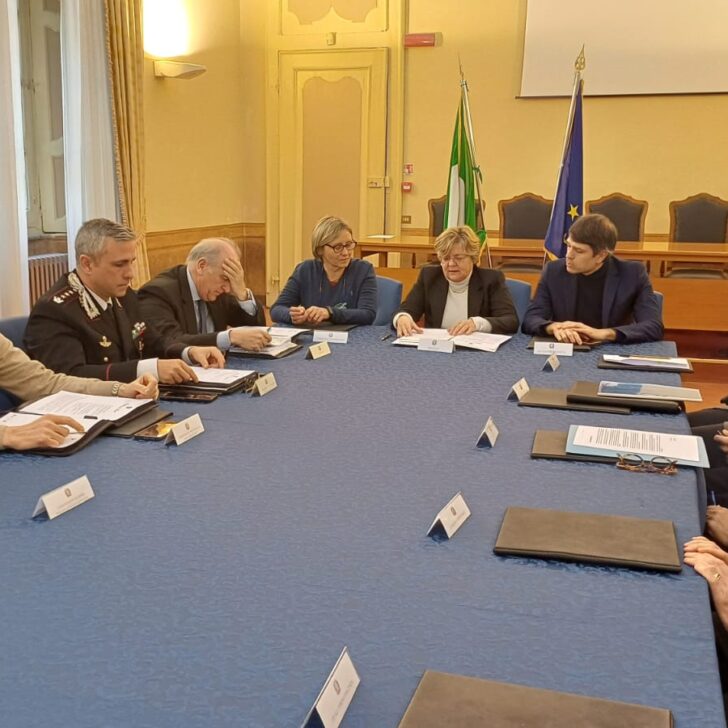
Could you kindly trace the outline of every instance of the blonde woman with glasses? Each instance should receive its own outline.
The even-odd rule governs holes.
[[[424,326],[430,328],[445,328],[453,335],[466,334],[478,332],[506,334],[515,333],[518,328],[518,317],[503,274],[497,270],[479,268],[480,241],[468,226],[447,228],[436,240],[434,247],[440,263],[423,267],[413,288],[392,321],[399,337],[421,332],[418,322],[424,314]]]
[[[353,253],[356,246],[350,226],[340,218],[328,216],[318,221],[312,232],[312,251],[314,258],[304,261],[297,266],[271,309],[272,321],[297,325],[345,324],[366,325],[372,324],[376,316],[377,298],[376,278],[371,264],[360,259],[353,259]]]

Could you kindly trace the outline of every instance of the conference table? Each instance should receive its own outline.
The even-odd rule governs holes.
[[[542,372],[544,358],[526,349],[527,337],[517,334],[494,354],[461,350],[449,355],[394,346],[385,326],[353,329],[346,344],[331,344],[332,355],[307,361],[304,348],[281,360],[232,360],[230,366],[274,372],[279,386],[262,398],[236,393],[207,404],[162,403],[178,419],[199,412],[206,432],[181,446],[103,437],[68,459],[0,453],[0,549],[2,569],[0,608],[0,722],[1,726],[180,728],[300,726],[343,647],[347,645],[362,682],[342,723],[343,728],[396,727],[424,670],[431,669],[672,709],[678,728],[725,726],[706,582],[689,567],[672,574],[494,555],[492,550],[507,506],[527,506],[673,520],[679,545],[701,532],[697,478],[690,468],[672,477],[623,471],[613,465],[530,459],[534,431],[587,424],[688,433],[684,416],[637,414],[627,416],[526,408],[506,399],[511,385],[522,376],[533,386],[567,387],[576,378],[678,383],[677,375],[597,370],[598,350],[563,358],[557,372]],[[30,519],[39,495],[86,474],[96,497],[53,521]],[[425,535],[436,514],[460,490],[473,513],[451,540],[437,543]],[[501,431],[494,448],[478,449],[475,442],[489,415]],[[661,342],[609,350],[671,355],[675,345]]]
[[[717,263],[728,267],[728,243],[713,243],[654,241],[633,242],[619,241],[614,253],[621,258],[642,261],[648,264],[653,276],[660,276],[663,269],[663,263]],[[382,267],[387,266],[387,253],[422,254],[434,254],[433,245],[435,238],[415,235],[403,235],[388,237],[370,237],[358,242],[357,255],[363,257],[374,254],[378,255],[378,266]],[[489,235],[488,246],[493,262],[496,266],[505,259],[514,260],[539,258],[543,253],[543,241],[530,239],[500,239]]]

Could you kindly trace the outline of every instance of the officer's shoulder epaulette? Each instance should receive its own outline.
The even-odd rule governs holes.
[[[74,300],[78,299],[80,293],[70,286],[65,286],[53,294],[52,301],[57,304],[64,304]]]

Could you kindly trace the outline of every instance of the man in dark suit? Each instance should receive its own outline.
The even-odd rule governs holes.
[[[255,351],[262,349],[270,340],[270,335],[259,327],[265,324],[263,308],[257,305],[252,293],[247,286],[238,248],[232,240],[225,238],[202,239],[190,251],[186,263],[166,270],[145,284],[138,292],[143,315],[164,335],[189,344],[214,345],[225,351],[232,345]]]
[[[87,222],[80,228],[75,241],[77,269],[63,276],[35,305],[29,317],[24,340],[27,353],[53,370],[77,376],[129,382],[144,374],[151,374],[162,383],[179,383],[198,379],[188,364],[193,363],[203,366],[224,366],[224,357],[215,347],[189,347],[159,333],[141,314],[135,292],[130,289],[136,256],[137,235],[130,229],[109,220],[95,219]]]
[[[524,317],[522,328],[525,333],[538,336],[549,335],[560,341],[577,344],[607,342],[632,343],[660,340],[664,331],[658,304],[643,264],[635,261],[623,261],[613,255],[617,240],[617,231],[612,222],[603,215],[593,214],[580,217],[571,226],[566,241],[567,253],[565,258],[550,262],[544,269],[535,295]]]

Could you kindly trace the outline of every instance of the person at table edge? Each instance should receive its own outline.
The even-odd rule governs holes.
[[[318,221],[312,230],[312,251],[314,258],[302,262],[295,269],[271,309],[271,317],[274,322],[291,323],[297,326],[316,325],[323,323],[367,325],[372,324],[376,316],[377,300],[376,278],[371,264],[360,259],[353,259],[355,244],[351,227],[342,219],[332,216],[325,216]]]
[[[22,350],[14,346],[7,338],[0,334],[0,388],[19,398],[23,402],[36,399],[62,390],[77,393],[135,398],[156,398],[158,394],[157,381],[148,373],[129,383],[75,377],[53,372],[39,362],[31,360]],[[27,425],[13,426],[0,425],[0,449],[9,448],[19,450],[57,446],[62,442],[70,430],[83,431],[82,426],[72,418],[54,415],[47,415]]]
[[[515,333],[518,327],[518,316],[502,272],[478,267],[480,240],[467,225],[445,229],[434,242],[435,251],[440,261],[440,265],[429,265],[422,268],[415,284],[393,319],[398,336],[404,336],[423,331],[417,323],[424,314],[424,326],[430,328],[446,328],[452,336],[477,332],[504,334]]]
[[[589,214],[576,219],[570,228],[565,242],[567,247],[566,257],[548,263],[543,270],[536,293],[525,314],[522,329],[524,333],[538,336],[551,335],[558,341],[577,344],[606,342],[633,343],[661,340],[664,330],[656,297],[644,266],[641,262],[620,260],[613,254],[617,240],[617,231],[613,223],[603,215]]]
[[[30,314],[24,338],[25,348],[30,357],[41,361],[52,370],[75,375],[128,382],[145,373],[151,374],[162,383],[185,383],[197,379],[189,364],[224,366],[224,357],[216,347],[189,347],[163,336],[142,317],[135,291],[129,287],[133,277],[138,235],[127,227],[106,219],[93,219],[81,225],[75,240],[77,268],[61,277],[35,304]]]
[[[265,326],[264,308],[257,304],[251,290],[247,287],[239,250],[234,241],[227,238],[208,238],[200,241],[190,249],[185,263],[163,271],[140,288],[138,296],[142,314],[162,335],[187,344],[216,346],[225,352],[233,345],[247,350],[258,351],[270,342],[270,335],[260,327]]]

